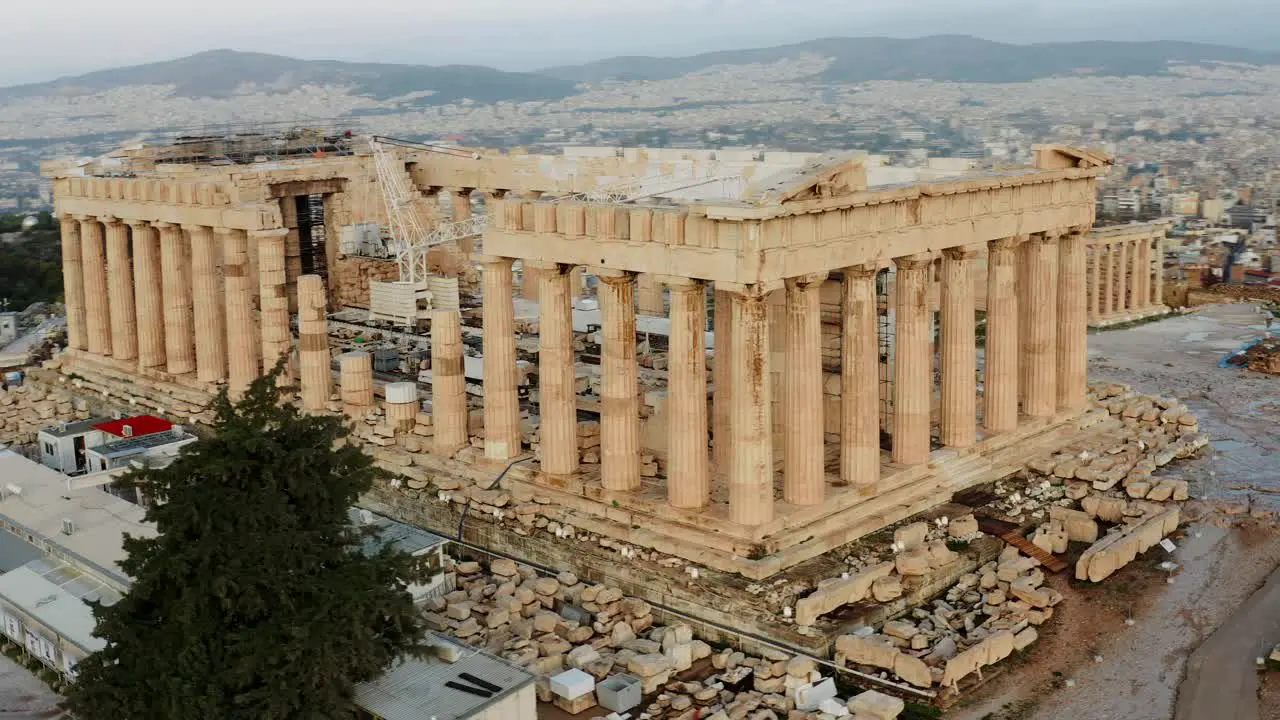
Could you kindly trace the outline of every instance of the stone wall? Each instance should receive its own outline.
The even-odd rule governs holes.
[[[396,261],[356,257],[342,257],[335,262],[330,278],[336,290],[336,298],[338,306],[354,307],[368,309],[370,301],[370,283],[374,281],[399,281],[399,270]]]

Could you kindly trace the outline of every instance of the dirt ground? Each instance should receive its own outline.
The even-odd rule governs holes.
[[[1280,671],[1272,671],[1263,674],[1261,678],[1260,687],[1258,695],[1260,711],[1259,718],[1280,718]]]
[[[1172,718],[1188,657],[1241,607],[1280,565],[1280,535],[1273,518],[1280,509],[1280,474],[1273,469],[1280,442],[1280,380],[1217,365],[1222,358],[1265,330],[1264,316],[1248,304],[1207,307],[1194,314],[1090,336],[1090,377],[1128,383],[1143,392],[1177,396],[1188,403],[1213,441],[1212,452],[1176,468],[1168,475],[1189,480],[1195,497],[1233,506],[1256,517],[1236,529],[1223,529],[1209,517],[1182,530],[1171,555],[1157,548],[1097,587],[1073,582],[1063,574],[1052,581],[1066,599],[1032,651],[947,714],[948,720],[1165,720]],[[1280,678],[1266,678],[1258,719],[1280,717],[1280,713],[1266,714],[1280,692]],[[1245,636],[1241,656],[1246,663],[1280,639]],[[1166,558],[1179,564],[1171,585],[1156,566]],[[1208,682],[1216,672],[1240,678],[1239,665],[1216,667],[1210,664]],[[1243,717],[1225,708],[1210,719]]]
[[[62,699],[50,690],[46,685],[24,668],[15,663],[6,656],[0,654],[0,717],[9,720],[30,720],[43,719],[52,720],[63,716],[56,706]]]

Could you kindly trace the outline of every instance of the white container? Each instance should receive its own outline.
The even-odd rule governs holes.
[[[549,682],[552,693],[568,700],[572,700],[594,691],[595,687],[595,680],[593,676],[579,669],[574,668],[551,677]]]

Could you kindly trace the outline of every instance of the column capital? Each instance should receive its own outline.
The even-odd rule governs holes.
[[[988,241],[987,245],[989,250],[1013,250],[1027,240],[1027,236],[1011,236],[1009,237]]]
[[[220,227],[214,227],[213,230],[216,235],[225,235],[229,236],[239,234],[246,234],[247,231],[238,228]]]
[[[859,279],[863,280],[875,277],[879,272],[880,269],[877,263],[865,263],[840,269],[846,278]]]
[[[119,218],[115,216],[108,215],[100,217],[97,219],[105,225],[113,225],[124,224]]]
[[[124,222],[132,228],[149,228],[155,226],[155,224],[145,220],[131,219]]]
[[[1033,234],[1030,237],[1029,243],[1038,244],[1052,245],[1058,242],[1062,234],[1060,230],[1052,230]]]
[[[570,264],[526,259],[523,262],[525,267],[535,269],[544,272],[554,272],[562,275],[566,275],[578,266]]]
[[[510,191],[506,189],[483,189],[482,191],[487,197],[497,199],[504,199]]]
[[[289,233],[289,228],[275,228],[273,229],[261,229],[248,231],[250,236],[258,238],[286,237]],[[184,228],[189,226],[183,226]]]
[[[162,221],[158,221],[150,223],[152,226],[160,230],[166,230],[170,229],[179,228],[180,226],[176,224]]]
[[[694,290],[704,290],[710,282],[702,279],[668,275],[658,275],[655,276],[660,284],[663,284],[673,290],[679,291]]]
[[[596,266],[588,266],[587,269],[590,273],[603,281],[613,281],[618,282],[633,281],[638,274],[637,272]]]
[[[747,285],[735,282],[715,281],[715,290],[732,294],[745,299],[761,299],[771,292],[783,288],[785,284],[780,280],[776,280]]]
[[[463,187],[448,187],[447,190],[451,193],[457,195],[461,194],[465,195],[469,195],[474,192],[475,188]]]
[[[785,279],[784,284],[789,289],[796,287],[805,288],[810,286],[819,285],[827,279],[829,273],[812,273]]]
[[[193,232],[207,230],[212,230],[213,227],[197,224],[182,223],[181,228],[187,232]]]
[[[915,270],[922,269],[933,263],[936,258],[935,254],[931,252],[924,252],[911,255],[893,258],[893,261],[899,270]]]
[[[98,218],[96,216],[85,214],[80,213],[76,214],[70,215],[71,218],[77,221],[82,223],[87,222],[97,222]]]
[[[474,254],[470,257],[472,261],[483,265],[500,265],[505,264],[508,269],[513,265],[515,258],[492,255],[478,254]],[[526,267],[530,267],[526,261]]]
[[[972,246],[956,246],[942,250],[943,256],[951,260],[971,260],[976,258],[978,253],[976,248]]]

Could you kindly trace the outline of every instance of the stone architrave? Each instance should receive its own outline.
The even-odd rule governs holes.
[[[1087,402],[1087,313],[1085,293],[1086,273],[1084,230],[1073,230],[1060,239],[1058,249],[1057,336],[1056,340],[1057,362],[1057,375],[1056,388],[1058,409],[1065,411],[1078,411],[1083,409]]]
[[[1016,429],[1018,424],[1019,376],[1019,298],[1015,291],[1017,246],[1026,239],[1014,237],[988,242],[987,304],[984,391],[985,408],[984,425],[988,432],[1008,432]]]
[[[783,400],[784,422],[784,500],[795,505],[816,505],[823,501],[825,493],[822,350],[820,286],[827,277],[823,274],[793,279],[787,282],[785,335]]]
[[[553,475],[570,475],[578,470],[576,391],[576,366],[573,345],[572,310],[569,266],[557,266],[545,268],[540,277],[539,376],[539,398],[541,462],[543,472]]]
[[[896,334],[893,433],[893,462],[904,465],[919,465],[928,461],[930,450],[930,423],[933,382],[931,368],[930,345],[929,283],[934,259],[930,253],[894,258],[897,268],[895,294],[896,298]]]
[[[468,443],[468,414],[465,382],[464,358],[460,315],[458,311],[436,309],[431,314],[432,388],[432,401],[435,453],[444,456],[452,456]]]
[[[184,234],[180,226],[167,223],[155,223],[160,232],[162,287],[164,298],[164,317],[167,372],[172,375],[184,375],[195,371],[194,332],[194,313],[190,277],[186,271],[187,259]]]
[[[317,275],[302,275],[298,279],[299,333],[299,366],[300,392],[303,408],[312,411],[326,410],[332,391],[332,378],[326,313],[327,297],[323,279]]]
[[[1057,325],[1056,314],[1059,283],[1058,272],[1058,236],[1054,234],[1033,235],[1026,246],[1027,280],[1024,296],[1027,334],[1022,343],[1022,358],[1027,365],[1024,407],[1027,414],[1036,418],[1051,418],[1057,410],[1057,354],[1056,347]]]
[[[667,407],[668,457],[668,503],[677,508],[698,508],[708,504],[710,493],[710,472],[707,448],[707,391],[705,359],[706,292],[704,283],[681,278],[669,281],[671,303]]]
[[[110,301],[108,292],[107,269],[103,225],[94,217],[80,216],[81,258],[86,311],[87,349],[90,354],[107,356],[112,354],[111,339]]]
[[[226,378],[227,361],[225,307],[219,275],[220,254],[213,228],[205,226],[183,226],[190,239],[193,288],[197,379],[203,382],[216,382]]]
[[[973,445],[976,440],[976,350],[973,270],[976,253],[972,248],[956,247],[943,250],[941,290],[942,336],[941,361],[941,441],[947,447],[964,448]]]
[[[636,283],[634,274],[600,269],[596,273],[600,280],[598,291],[602,321],[601,402],[601,476],[603,488],[612,491],[634,491],[640,487],[640,442],[638,372],[636,340]]]
[[[844,483],[854,486],[864,495],[873,495],[880,479],[880,442],[878,312],[875,283],[878,269],[873,263],[844,269],[841,384],[841,478]]]
[[[87,349],[87,335],[84,278],[81,256],[82,248],[80,232],[81,222],[72,216],[63,215],[59,217],[64,283],[64,294],[67,317],[68,344],[71,348],[82,350]]]
[[[521,452],[520,431],[520,411],[517,390],[517,375],[512,284],[512,259],[485,256],[481,259],[482,267],[483,297],[482,329],[484,338],[484,405],[485,455],[489,460],[506,461],[516,456]],[[530,267],[525,263],[526,274]]]
[[[253,308],[253,280],[250,276],[247,233],[243,230],[231,229],[218,229],[218,233],[223,252],[223,264],[228,363],[229,389],[233,397],[241,397],[260,372],[259,356],[260,350]]]
[[[769,330],[765,294],[749,288],[745,293],[732,295],[732,312],[733,334],[731,352],[731,378],[733,450],[728,480],[731,521],[742,525],[753,526],[770,522],[774,516],[772,415]]]

